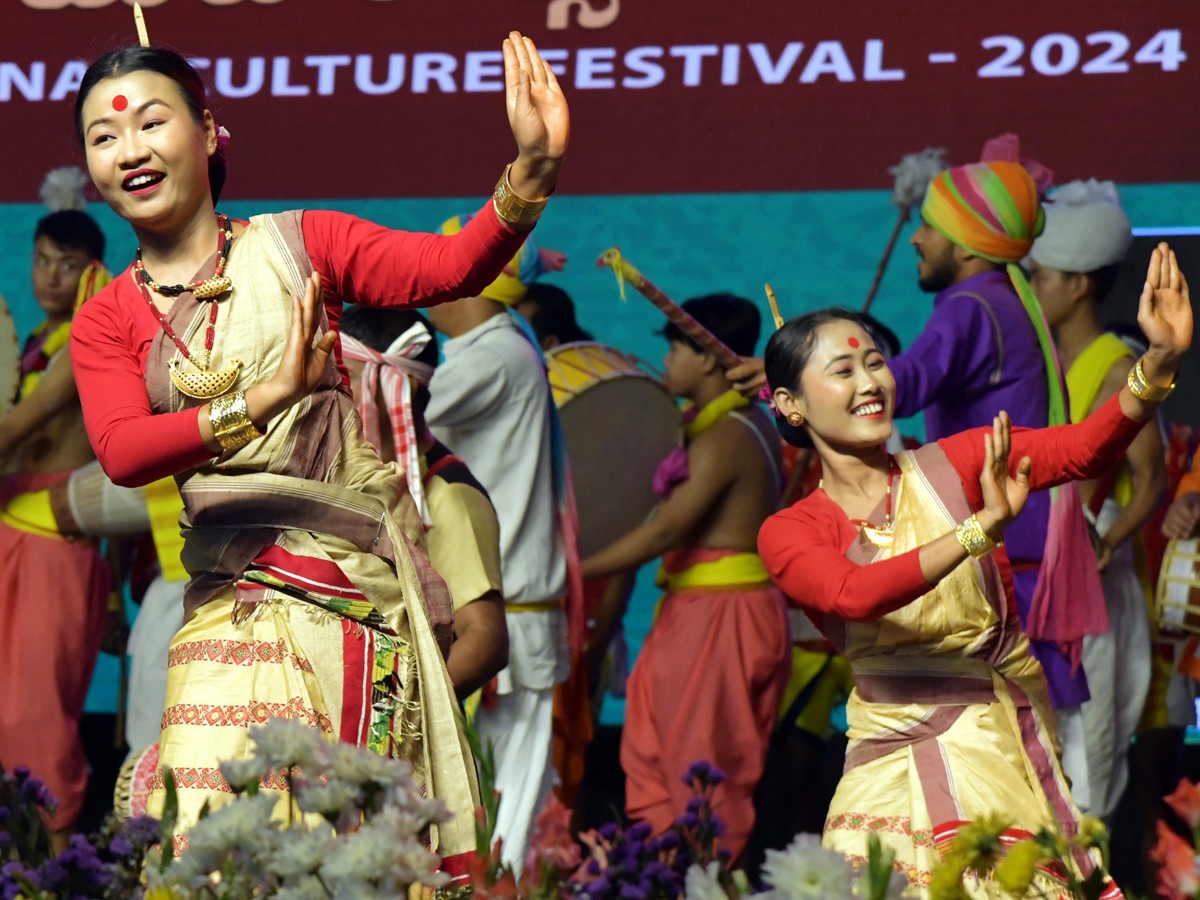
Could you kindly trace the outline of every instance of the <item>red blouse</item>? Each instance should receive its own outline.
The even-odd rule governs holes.
[[[128,269],[77,312],[71,331],[71,359],[90,441],[106,473],[117,485],[138,486],[200,465],[212,458],[200,435],[198,407],[167,414],[153,414],[145,385],[145,361],[161,328]],[[396,231],[340,212],[305,211],[301,220],[305,249],[316,271],[321,275],[329,325],[336,328],[344,302],[380,307],[428,306],[479,293],[514,256],[526,237],[498,220],[490,201],[454,236]]]
[[[842,510],[820,489],[767,519],[759,533],[758,550],[775,584],[798,605],[812,611],[854,621],[873,620],[902,607],[931,589],[921,571],[918,548],[862,567],[844,556],[859,533]],[[1010,460],[1013,467],[1026,455],[1032,459],[1031,485],[1036,491],[1071,480],[1096,478],[1117,464],[1144,423],[1127,418],[1121,409],[1116,395],[1079,424],[1039,429],[1013,428]],[[959,476],[971,509],[984,507],[979,477],[983,465],[985,428],[976,428],[942,439],[938,443]]]

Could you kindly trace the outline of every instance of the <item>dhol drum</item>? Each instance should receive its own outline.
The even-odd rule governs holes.
[[[1200,635],[1200,539],[1177,540],[1168,542],[1161,568],[1156,592],[1155,616],[1160,632],[1167,636],[1181,636]]]
[[[0,418],[4,417],[16,403],[21,380],[20,357],[20,347],[15,323],[4,298],[0,295]]]
[[[67,489],[71,512],[81,533],[94,537],[113,538],[143,534],[151,531],[151,522],[143,489],[122,487],[114,484],[103,471],[98,461],[93,461],[74,471],[68,480]]]
[[[653,474],[661,461],[682,442],[681,414],[658,375],[640,359],[598,342],[577,342],[558,346],[547,353],[548,372],[554,399],[560,413],[571,466],[579,518],[579,550],[582,558],[594,554],[643,522],[657,502],[652,489]]]

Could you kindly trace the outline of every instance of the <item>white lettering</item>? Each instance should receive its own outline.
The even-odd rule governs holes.
[[[890,69],[886,68],[883,61],[884,45],[884,40],[873,39],[866,42],[864,62],[864,81],[899,81],[905,79],[906,75],[904,68]]]
[[[855,82],[855,74],[843,47],[839,41],[822,41],[815,46],[812,56],[804,68],[799,79],[801,83],[814,83],[821,75],[832,74],[841,82]]]
[[[772,61],[769,50],[765,44],[759,43],[750,44],[747,49],[753,61],[764,84],[781,84],[787,78],[803,50],[805,45],[801,42],[789,42],[780,56],[778,61]]]
[[[226,57],[217,59],[214,72],[214,89],[223,96],[234,98],[250,97],[262,91],[265,79],[266,61],[264,57],[251,57],[247,63],[247,72],[245,82],[240,86],[233,84],[233,59]]]
[[[15,63],[5,62],[0,64],[0,102],[7,102],[12,99],[14,87],[24,99],[31,101],[41,101],[44,97],[46,64],[42,62],[31,62],[28,75]]]
[[[740,46],[736,44],[727,44],[722,49],[721,84],[728,86],[735,85],[739,82],[740,66]]]
[[[623,87],[631,89],[645,89],[660,85],[665,80],[665,72],[662,66],[651,59],[661,59],[663,55],[663,48],[652,46],[635,48],[627,52],[624,57],[625,67],[633,72],[637,73],[637,77],[628,75],[623,78],[621,83]]]
[[[428,93],[430,83],[436,82],[438,89],[444,93],[454,93],[457,89],[453,76],[458,64],[454,56],[446,53],[418,53],[413,56],[412,89],[414,93]]]
[[[336,71],[338,67],[350,65],[351,59],[350,55],[316,55],[305,57],[305,66],[317,68],[318,72],[317,79],[317,95],[328,96],[334,94]]]
[[[694,87],[700,85],[701,81],[702,62],[705,57],[717,56],[719,49],[716,45],[683,45],[671,47],[670,52],[671,57],[684,58],[683,85],[687,87]]]
[[[271,92],[273,96],[281,97],[294,96],[307,96],[312,92],[308,85],[293,85],[289,83],[290,59],[285,56],[277,56],[272,61]]]
[[[77,92],[79,88],[87,67],[85,62],[77,60],[67,62],[59,75],[49,96],[50,101],[59,101],[64,99],[69,95]]]
[[[611,77],[598,77],[611,75],[616,51],[612,48],[580,48],[576,55],[576,69],[575,86],[579,89],[603,89],[615,87],[615,80]]]
[[[375,96],[390,94],[396,92],[404,83],[406,68],[406,54],[390,54],[388,62],[388,73],[385,81],[381,84],[373,81],[373,56],[362,53],[355,58],[355,86],[364,94]]]
[[[488,92],[501,91],[505,88],[502,51],[473,51],[466,54],[464,70],[464,90],[468,92]]]
[[[539,50],[539,52],[545,62],[550,65],[551,70],[558,78],[564,78],[567,72],[565,64],[569,57],[568,51],[564,49],[550,49],[548,50]]]
[[[208,70],[211,66],[211,60],[207,58],[197,57],[188,57],[188,62],[195,68],[203,70]]]

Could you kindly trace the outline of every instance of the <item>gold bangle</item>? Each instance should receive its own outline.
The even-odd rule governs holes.
[[[537,200],[528,200],[515,193],[509,181],[512,164],[510,163],[505,169],[494,190],[493,197],[493,206],[498,217],[503,221],[519,229],[526,230],[530,229],[535,225],[548,202],[548,198]]]
[[[1171,384],[1167,387],[1163,387],[1150,383],[1146,378],[1142,366],[1142,358],[1139,358],[1134,368],[1130,370],[1127,380],[1128,387],[1135,397],[1146,402],[1155,403],[1161,403],[1174,389],[1177,382],[1174,376]]]
[[[976,515],[972,515],[957,526],[955,531],[956,537],[965,550],[974,558],[978,559],[983,557],[994,550],[998,545],[983,529]]]
[[[244,392],[239,391],[216,398],[210,403],[210,423],[217,441],[225,451],[233,451],[245,446],[261,435],[250,417]]]

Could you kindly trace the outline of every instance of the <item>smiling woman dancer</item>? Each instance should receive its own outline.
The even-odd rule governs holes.
[[[567,105],[555,78],[530,40],[513,31],[504,43],[507,116],[520,151],[482,210],[454,237],[397,232],[335,212],[299,211],[235,222],[213,210],[224,176],[222,140],[195,70],[174,51],[144,46],[111,52],[88,67],[75,110],[91,176],[105,201],[133,227],[140,244],[134,264],[83,310],[73,331],[71,350],[90,439],[108,475],[120,485],[139,485],[175,473],[184,499],[187,622],[172,642],[160,754],[179,786],[182,831],[194,823],[203,803],[230,796],[216,763],[248,755],[248,726],[275,715],[297,718],[338,739],[411,760],[429,793],[445,800],[457,818],[440,832],[438,850],[449,858],[473,847],[474,769],[459,729],[454,694],[431,623],[439,624],[445,586],[409,541],[420,529],[399,468],[381,462],[361,434],[345,371],[335,360],[336,326],[343,301],[372,306],[426,306],[478,293],[516,253],[554,187],[570,129]]]
[[[940,846],[953,839],[960,825],[994,814],[1032,833],[1047,824],[1073,835],[1081,824],[1061,773],[1044,677],[1016,618],[1011,571],[999,539],[1033,490],[1101,474],[1114,465],[1171,387],[1182,356],[1191,344],[1193,323],[1187,285],[1165,243],[1153,252],[1137,318],[1151,345],[1118,395],[1078,425],[1034,430],[1013,428],[1003,412],[990,429],[974,429],[892,457],[883,445],[891,433],[895,385],[887,366],[856,314],[833,310],[813,313],[786,324],[767,345],[766,370],[780,414],[807,430],[822,460],[823,488],[766,521],[759,538],[760,554],[777,585],[806,611],[852,664],[856,687],[848,707],[850,741],[845,768],[826,821],[824,843],[853,857],[865,858],[868,830],[878,831],[914,887],[925,897]],[[968,884],[970,896],[998,896],[995,884]],[[1053,870],[1036,875],[1047,890],[1056,884]],[[1089,873],[1094,863],[1082,855],[1072,863]],[[1121,895],[1111,882],[1106,897]]]

